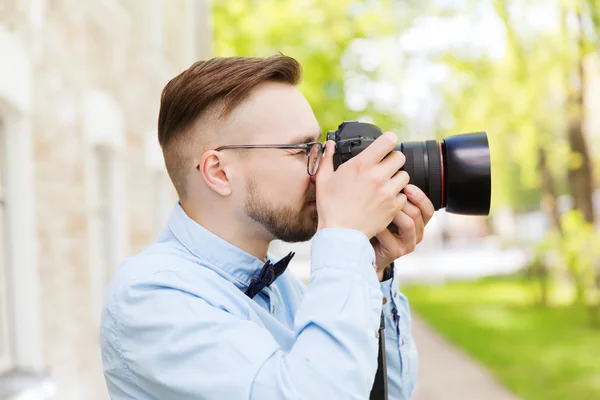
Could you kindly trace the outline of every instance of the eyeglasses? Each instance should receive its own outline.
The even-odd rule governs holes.
[[[321,157],[322,157],[324,149],[324,143],[318,142],[310,142],[312,143],[296,144],[288,144],[278,145],[274,144],[258,145],[234,145],[222,146],[215,149],[217,151],[228,149],[254,149],[258,148],[285,149],[304,149],[308,158],[307,163],[307,171],[310,176],[314,176],[318,169]]]

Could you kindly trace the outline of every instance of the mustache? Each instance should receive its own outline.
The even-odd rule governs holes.
[[[312,186],[311,186],[307,192],[305,197],[306,203],[311,202],[315,202],[316,200],[316,187]]]

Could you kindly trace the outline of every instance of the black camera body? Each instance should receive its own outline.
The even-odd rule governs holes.
[[[485,132],[465,133],[447,137],[440,142],[433,140],[401,143],[393,150],[402,152],[407,157],[403,169],[410,175],[410,182],[421,189],[433,203],[436,211],[444,207],[449,213],[468,215],[488,215],[490,210],[491,194],[491,166],[488,140]],[[361,152],[383,133],[380,128],[372,124],[354,121],[345,121],[336,130],[327,132],[327,140],[336,141],[336,148],[333,158],[335,169]]]

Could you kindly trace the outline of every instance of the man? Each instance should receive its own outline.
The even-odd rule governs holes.
[[[158,131],[167,169],[180,198],[163,232],[147,249],[123,263],[109,287],[102,316],[101,342],[105,379],[112,399],[368,399],[377,371],[379,315],[384,312],[390,399],[409,399],[417,370],[416,349],[411,337],[410,316],[406,298],[398,292],[389,264],[412,250],[422,237],[424,227],[434,213],[433,205],[419,189],[408,184],[408,174],[399,171],[405,160],[401,152],[392,152],[398,140],[389,132],[379,138],[366,150],[334,171],[332,159],[334,142],[317,143],[322,132],[307,101],[296,87],[300,79],[300,66],[294,59],[280,55],[267,58],[218,58],[195,64],[168,83],[162,93]],[[276,238],[290,243],[312,239],[311,276],[307,288],[289,272],[282,273],[287,259],[279,263],[267,255],[269,243]],[[385,229],[392,221],[400,228],[398,236]]]

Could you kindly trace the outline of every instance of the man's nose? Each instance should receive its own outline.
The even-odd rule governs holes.
[[[310,177],[310,181],[312,184],[316,184],[316,174],[315,174],[311,176]]]

